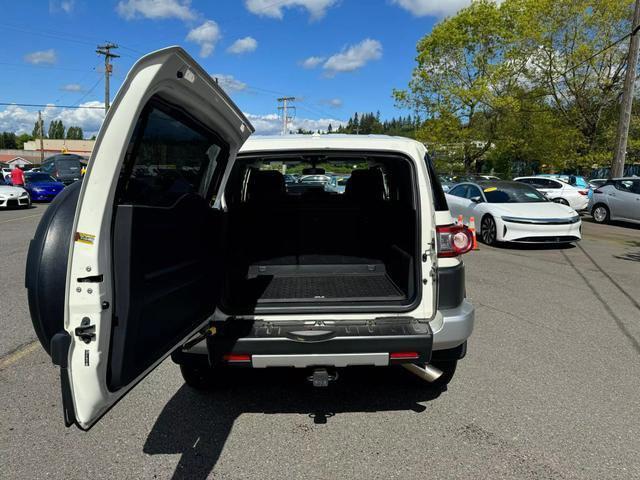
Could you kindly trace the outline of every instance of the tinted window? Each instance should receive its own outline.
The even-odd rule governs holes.
[[[466,198],[470,199],[474,197],[478,197],[482,198],[482,195],[479,189],[479,188],[476,187],[472,185],[469,185],[466,194]]]
[[[534,188],[528,185],[514,182],[491,185],[487,185],[483,190],[488,203],[535,203],[548,201],[546,197]]]
[[[436,211],[448,211],[448,207],[445,195],[441,185],[440,180],[437,174],[431,158],[428,153],[425,156],[425,161],[434,200],[434,207]]]
[[[35,183],[40,182],[55,182],[56,180],[49,175],[44,173],[32,173],[30,174],[26,174],[25,178],[26,178],[27,181]]]
[[[213,133],[181,113],[160,105],[148,108],[137,125],[133,140],[130,145],[125,165],[121,173],[119,203],[153,206],[171,206],[181,197],[188,194],[197,194],[208,200],[212,199],[210,183],[221,152],[226,149]]]
[[[468,185],[459,185],[450,190],[449,194],[452,195],[463,198],[465,198],[468,190]]]

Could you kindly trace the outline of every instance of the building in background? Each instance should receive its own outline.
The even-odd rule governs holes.
[[[40,142],[38,139],[33,141],[28,141],[24,143],[24,150],[12,149],[0,149],[0,164],[12,168],[16,165],[27,166],[41,164]],[[87,159],[90,157],[95,141],[91,140],[48,139],[43,139],[43,147],[45,159],[53,155],[64,153],[74,154],[82,156]]]
[[[93,149],[95,141],[93,140],[81,140],[59,139],[43,139],[43,149],[45,153],[45,157],[55,154],[64,153],[71,153],[87,157],[89,157]],[[29,151],[40,152],[40,141],[37,139],[32,141],[28,141],[24,143],[24,150]]]

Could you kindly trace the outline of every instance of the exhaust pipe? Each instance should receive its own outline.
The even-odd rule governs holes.
[[[414,374],[420,378],[430,383],[435,381],[442,376],[443,372],[439,369],[433,366],[428,364],[423,367],[417,365],[412,363],[403,363],[402,366],[410,372]]]

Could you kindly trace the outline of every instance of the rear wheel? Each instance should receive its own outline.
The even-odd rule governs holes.
[[[483,242],[488,245],[495,245],[497,242],[497,231],[496,224],[494,218],[490,215],[486,215],[482,218],[481,225],[481,229],[480,236]]]
[[[597,204],[592,210],[592,215],[595,222],[600,223],[608,223],[610,219],[610,214],[609,210],[606,206],[602,204]]]

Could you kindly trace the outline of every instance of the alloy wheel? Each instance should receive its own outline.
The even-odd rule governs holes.
[[[492,245],[495,244],[497,236],[496,229],[496,225],[494,219],[490,216],[486,216],[482,219],[481,228],[481,237],[484,243],[488,245]]]

